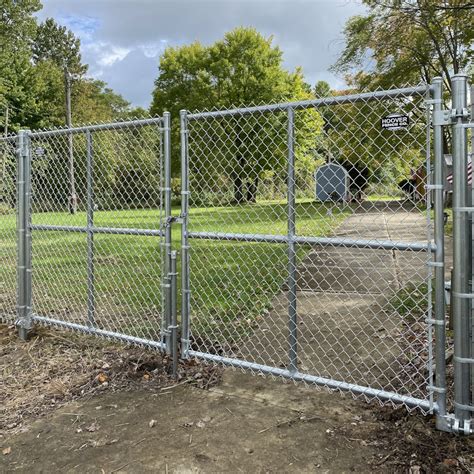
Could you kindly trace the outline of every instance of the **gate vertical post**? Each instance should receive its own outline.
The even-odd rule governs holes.
[[[177,377],[178,359],[178,345],[177,332],[178,328],[177,321],[177,251],[171,251],[170,256],[170,273],[169,273],[171,292],[170,308],[171,316],[171,323],[169,327],[171,343],[171,350],[170,350],[172,362],[172,374],[175,379]]]
[[[182,327],[181,348],[181,358],[187,358],[190,344],[190,286],[189,263],[188,221],[189,205],[189,168],[188,145],[188,122],[186,110],[180,110],[180,117],[181,155],[181,216],[182,220],[181,235],[181,289],[182,293],[181,298],[181,323]]]
[[[171,223],[172,219],[171,200],[171,171],[170,140],[170,112],[164,112],[163,117],[164,147],[164,186],[163,190],[164,194],[165,214],[165,229],[164,276],[163,274],[164,308],[165,322],[164,326],[165,330],[164,339],[167,354],[171,354],[171,339],[169,329],[171,325],[171,284],[170,280],[171,264],[172,230]]]
[[[434,310],[435,328],[435,388],[438,409],[436,420],[437,428],[444,431],[448,430],[446,418],[446,352],[445,299],[445,272],[444,229],[444,194],[445,172],[443,138],[443,125],[433,122],[434,180],[434,221],[435,227],[434,231],[436,249],[434,257],[435,265],[434,271],[435,279],[435,306]],[[433,118],[443,109],[443,80],[440,76],[432,80]]]
[[[296,246],[294,238],[296,233],[295,176],[294,129],[294,110],[291,106],[287,112],[287,130],[288,164],[287,194],[288,206],[288,304],[289,326],[289,368],[290,372],[297,372],[298,356],[297,312],[297,296],[296,265]]]
[[[87,280],[87,290],[88,324],[91,328],[95,326],[95,270],[94,253],[95,249],[94,242],[94,234],[93,230],[94,224],[94,173],[93,150],[93,142],[91,130],[87,130],[86,134],[87,148],[87,161],[86,165],[87,171]]]
[[[465,430],[469,422],[470,416],[469,406],[470,402],[470,368],[466,360],[470,355],[470,319],[469,315],[471,286],[469,281],[471,277],[469,208],[470,204],[470,197],[468,193],[467,160],[467,131],[463,124],[467,121],[467,76],[463,74],[458,74],[452,77],[453,137],[452,141],[453,171],[453,278],[452,298],[454,327],[454,400],[456,429]]]
[[[474,293],[474,218],[474,214],[471,214],[471,288]],[[470,325],[471,335],[470,346],[471,344],[470,355],[471,359],[474,359],[474,300],[471,300]],[[474,407],[474,363],[470,363],[470,367],[471,371],[470,375],[471,391],[471,403]],[[470,120],[472,123],[474,120],[474,84],[471,85],[470,94],[471,109]],[[471,127],[471,161],[474,160],[474,129]],[[474,184],[471,179],[471,206],[474,202]]]
[[[17,288],[17,320],[16,324],[18,328],[19,336],[22,340],[27,340],[29,332],[32,327],[32,280],[31,257],[31,165],[30,142],[29,130],[20,130],[17,138],[18,149],[17,154],[18,158],[17,171],[17,204],[18,208],[17,217],[17,279],[18,283]]]

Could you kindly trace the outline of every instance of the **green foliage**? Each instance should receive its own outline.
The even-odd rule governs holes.
[[[301,70],[290,73],[282,68],[282,51],[277,47],[272,45],[272,38],[265,38],[253,28],[237,28],[225,35],[223,39],[209,46],[204,46],[198,42],[175,48],[167,48],[160,59],[159,75],[155,82],[155,87],[151,109],[152,113],[161,113],[166,109],[176,116],[180,109],[199,110],[289,100],[310,94],[309,87],[304,82]]]
[[[17,3],[10,0],[0,0],[0,112],[3,116],[3,110],[7,104],[12,108],[11,121],[14,126],[19,124],[24,118],[23,108],[33,105],[33,96],[29,88],[31,76],[30,50],[31,38],[35,36],[36,22],[33,15],[42,7],[38,0],[25,0]]]
[[[88,66],[82,63],[80,51],[80,40],[67,28],[57,24],[51,17],[38,25],[34,14],[43,7],[39,0],[24,0],[20,1],[0,0],[0,78],[0,132],[4,125],[5,108],[9,108],[9,131],[17,131],[20,127],[34,129],[61,126],[65,124],[65,71],[73,75],[72,88],[72,117],[75,124],[124,119],[145,114],[144,109],[132,109],[127,101],[107,87],[104,82],[84,77]]]
[[[425,297],[428,292],[426,283],[409,283],[398,291],[389,301],[387,310],[396,312],[406,320],[410,320],[413,322],[422,318],[427,312],[427,305]]]
[[[368,9],[368,15],[352,17],[347,23],[344,31],[346,45],[333,70],[349,75],[348,79],[353,83],[362,87],[381,87],[385,88],[400,84],[415,83],[423,80],[429,83],[433,77],[444,75],[449,90],[451,75],[465,70],[472,74],[472,63],[474,52],[473,3],[462,0],[420,0],[415,2],[411,0],[384,1],[378,0],[363,0]]]
[[[266,38],[252,28],[237,28],[225,34],[224,38],[209,46],[204,46],[198,42],[177,48],[168,48],[161,57],[158,77],[155,82],[151,112],[157,115],[168,109],[174,117],[178,117],[180,109],[195,110],[220,109],[246,105],[271,103],[313,98],[310,88],[305,82],[300,68],[291,73],[282,67],[282,51],[272,44],[272,37]],[[284,165],[286,158],[286,112],[237,117],[227,120],[203,122],[201,129],[193,134],[194,149],[206,149],[206,156],[195,157],[194,166],[207,186],[200,190],[199,202],[208,194],[222,186],[222,200],[229,201],[229,188],[236,188],[234,200],[252,200],[256,197],[245,193],[243,188],[257,187],[258,181],[265,172],[280,170]],[[295,118],[299,134],[296,151],[299,170],[305,169],[311,171],[314,167],[312,152],[315,137],[321,130],[322,122],[318,113],[314,110],[298,113]],[[175,174],[179,168],[179,127],[175,125],[173,137],[173,170]]]
[[[69,30],[65,27],[57,24],[52,18],[48,18],[43,23],[38,26],[32,49],[32,56],[35,64],[46,60],[50,60],[62,70],[75,75],[82,76],[87,70],[87,65],[82,64],[80,50],[80,40]]]

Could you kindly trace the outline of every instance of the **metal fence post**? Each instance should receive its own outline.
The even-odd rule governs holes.
[[[172,230],[171,223],[172,219],[171,198],[171,173],[170,134],[171,130],[170,125],[170,113],[165,111],[163,115],[164,149],[164,186],[163,190],[164,194],[165,220],[165,235],[164,270],[163,281],[164,301],[165,329],[164,340],[167,354],[171,354],[171,339],[169,329],[171,325],[171,284],[170,280],[171,264]]]
[[[442,430],[449,431],[446,416],[446,354],[445,299],[445,275],[444,228],[444,193],[445,173],[443,139],[443,125],[433,122],[434,177],[433,181],[434,197],[434,225],[436,250],[434,256],[435,296],[434,320],[435,328],[435,386],[431,388],[436,392],[436,400],[438,404],[438,411],[436,417],[437,428]],[[440,76],[432,80],[433,117],[443,109],[443,80]]]
[[[288,157],[288,179],[287,183],[288,215],[288,303],[289,325],[289,370],[296,373],[298,360],[297,349],[298,343],[297,336],[297,306],[296,255],[296,246],[294,238],[296,231],[295,194],[295,166],[294,143],[294,111],[292,107],[288,108],[287,133]]]
[[[171,346],[170,351],[172,362],[172,371],[173,377],[177,377],[178,357],[178,341],[177,332],[178,328],[177,321],[177,251],[171,251],[170,256],[170,271],[169,276],[171,289],[170,294],[171,298],[170,303],[171,323],[169,327],[170,337],[170,344]]]
[[[470,368],[468,363],[470,355],[470,320],[469,316],[471,292],[470,281],[471,274],[470,245],[470,196],[468,192],[467,159],[467,129],[463,127],[468,118],[467,103],[467,76],[463,74],[458,74],[452,77],[452,101],[453,135],[452,144],[453,166],[453,259],[454,265],[452,297],[454,328],[454,384],[455,430],[467,430],[470,417]]]
[[[474,219],[471,213],[471,287],[474,294]],[[470,355],[471,359],[474,359],[474,300],[471,300],[470,324],[471,332],[471,351]],[[470,378],[471,388],[471,402],[474,407],[474,362],[470,364],[471,371]],[[474,85],[471,85],[470,92],[471,113],[470,118],[471,123],[474,122]],[[471,126],[471,160],[474,159],[474,130]],[[471,180],[471,206],[474,202],[474,184]]]
[[[182,220],[181,247],[181,289],[182,293],[181,298],[181,324],[182,328],[181,347],[181,358],[187,358],[190,344],[190,286],[189,263],[188,223],[189,201],[189,173],[188,150],[188,131],[187,110],[180,110],[180,117],[181,151],[181,216]]]
[[[31,168],[30,139],[28,130],[20,130],[18,136],[18,143],[17,192],[17,278],[18,282],[17,293],[17,325],[20,339],[26,340],[32,327],[32,291],[31,246]]]
[[[87,268],[88,286],[87,290],[88,296],[88,326],[95,327],[95,291],[94,244],[94,234],[93,230],[94,224],[94,172],[92,132],[89,129],[86,133],[87,145],[87,162],[86,166],[87,170]]]

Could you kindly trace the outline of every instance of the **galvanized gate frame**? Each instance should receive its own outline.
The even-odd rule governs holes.
[[[472,370],[474,366],[472,327],[474,323],[472,277],[472,198],[467,181],[467,132],[474,127],[470,122],[467,101],[467,75],[459,74],[452,77],[452,110],[443,110],[443,78],[436,77],[431,85],[356,95],[364,99],[374,100],[398,94],[427,91],[431,97],[426,103],[432,106],[432,129],[434,160],[434,173],[426,189],[434,192],[434,242],[429,242],[425,250],[433,256],[429,264],[434,268],[435,309],[433,318],[427,320],[429,330],[434,329],[435,347],[434,354],[435,372],[428,389],[430,394],[429,401],[385,391],[298,372],[296,364],[296,319],[295,244],[304,242],[318,245],[327,243],[324,238],[295,236],[295,194],[289,185],[288,202],[288,235],[279,237],[281,242],[287,243],[289,251],[289,322],[290,334],[287,370],[194,350],[191,346],[190,253],[190,238],[217,238],[214,236],[194,235],[188,231],[189,208],[189,163],[188,122],[215,112],[191,114],[184,110],[180,111],[181,161],[181,213],[179,217],[173,217],[171,206],[171,162],[170,115],[166,111],[161,119],[147,119],[133,123],[160,123],[163,131],[164,157],[164,184],[162,190],[164,205],[164,217],[159,230],[153,231],[164,238],[165,255],[162,282],[164,304],[161,341],[152,341],[96,328],[90,318],[88,324],[80,325],[33,314],[32,302],[31,233],[35,230],[49,230],[44,226],[34,226],[31,222],[31,157],[30,142],[31,132],[23,129],[18,135],[17,225],[18,253],[18,289],[17,326],[21,337],[25,338],[35,322],[57,326],[155,348],[169,353],[176,375],[179,353],[184,360],[192,357],[293,380],[373,397],[423,409],[436,415],[438,429],[458,433],[473,434]],[[445,172],[444,168],[443,127],[452,127],[452,149],[454,168],[453,216],[454,248],[454,273],[452,293],[454,325],[454,414],[447,411],[445,290],[444,196]],[[312,106],[337,104],[345,101],[344,96],[316,100],[224,111],[229,114],[272,109],[284,105],[287,111],[288,137],[288,180],[294,176],[294,110],[310,102]],[[88,134],[88,211],[87,228],[79,230],[88,234],[88,270],[93,273],[93,234],[115,230],[93,227],[91,132],[95,126],[77,128]],[[172,245],[172,229],[176,223],[181,225],[181,319],[178,323],[177,252]],[[386,248],[409,251],[410,243],[382,242],[355,240],[350,245],[356,248]],[[216,236],[225,239],[245,239],[245,235]],[[93,293],[93,278],[89,278],[89,291]],[[120,123],[106,125],[111,128],[125,126]],[[427,144],[429,149],[430,132],[428,127]],[[180,348],[178,342],[179,329],[181,333]],[[69,133],[64,129],[56,133]],[[335,239],[331,239],[333,244],[338,245]]]
[[[170,114],[166,111],[162,117],[53,130],[33,132],[21,129],[17,137],[17,315],[16,324],[21,338],[26,340],[30,331],[35,323],[64,328],[108,338],[151,347],[169,353],[173,361],[173,370],[176,372],[178,358],[175,341],[177,337],[176,306],[176,252],[171,250],[171,170],[170,147]],[[130,127],[142,127],[144,126],[157,126],[162,138],[162,154],[160,167],[165,169],[160,201],[164,200],[165,214],[167,218],[161,217],[159,221],[160,229],[147,229],[100,227],[94,225],[94,167],[93,132],[112,130],[125,130]],[[95,324],[95,299],[94,238],[95,234],[135,235],[160,237],[160,245],[165,249],[163,263],[164,271],[162,278],[163,305],[160,340],[145,339],[128,334],[102,329]],[[86,162],[87,172],[87,192],[86,207],[87,223],[85,227],[50,225],[40,225],[32,223],[31,181],[32,159],[31,140],[37,138],[55,137],[59,135],[71,137],[75,134],[85,134],[87,142]],[[87,234],[87,316],[84,323],[78,324],[53,317],[35,314],[33,306],[32,269],[32,235],[34,231],[77,232]]]
[[[427,185],[428,194],[434,190],[434,241],[428,243],[427,251],[433,255],[428,264],[434,268],[435,309],[433,318],[428,315],[427,323],[429,334],[434,327],[435,351],[435,373],[431,375],[428,389],[430,393],[429,402],[395,393],[305,374],[298,372],[296,364],[296,349],[295,242],[310,242],[314,244],[325,244],[325,239],[295,236],[294,217],[294,192],[290,185],[288,195],[288,236],[278,236],[280,242],[287,242],[289,249],[289,326],[290,334],[287,370],[209,353],[200,352],[192,349],[190,343],[190,316],[191,312],[189,266],[189,238],[203,238],[229,240],[256,241],[256,236],[234,235],[215,235],[203,232],[189,233],[188,228],[189,206],[189,160],[188,121],[220,114],[243,114],[280,108],[283,104],[287,111],[288,137],[288,181],[292,182],[294,174],[294,109],[310,104],[314,106],[336,104],[344,101],[344,96],[310,101],[192,114],[185,110],[180,112],[181,134],[181,247],[182,268],[181,281],[182,294],[181,311],[181,325],[182,329],[181,354],[183,358],[195,357],[212,362],[307,383],[369,396],[404,404],[410,407],[421,407],[436,415],[437,428],[444,431],[471,434],[473,430],[471,415],[474,409],[470,399],[471,393],[469,364],[473,364],[471,329],[470,303],[474,296],[470,290],[471,286],[471,229],[470,214],[473,210],[467,184],[467,128],[474,125],[466,124],[469,115],[467,111],[467,76],[460,74],[452,77],[453,93],[453,110],[443,111],[443,81],[441,77],[434,78],[431,85],[404,89],[384,91],[358,95],[362,99],[380,99],[402,93],[407,95],[424,90],[428,93],[427,104],[432,126],[434,157],[433,175]],[[453,211],[454,229],[454,262],[453,299],[455,335],[454,346],[455,376],[454,413],[447,413],[445,288],[444,221],[444,205],[445,173],[443,142],[443,130],[444,126],[451,126],[453,131],[454,193]],[[350,246],[362,248],[390,248],[400,250],[410,250],[410,244],[399,244],[395,242],[371,242],[353,241]],[[430,127],[427,126],[427,166],[430,167]],[[334,245],[348,245],[347,242],[339,243],[334,239],[330,239]],[[429,352],[433,353],[430,341]]]

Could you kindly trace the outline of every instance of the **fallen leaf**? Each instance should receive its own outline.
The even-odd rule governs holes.
[[[149,426],[151,428],[153,428],[157,423],[157,421],[153,419],[151,421],[150,419]]]
[[[196,426],[199,428],[203,428],[205,427],[205,423],[204,422],[200,420],[200,422],[199,420],[196,424]]]
[[[3,455],[9,455],[11,452],[11,447],[7,447],[2,450]]]
[[[457,467],[459,463],[457,459],[449,458],[447,458],[443,460],[443,464],[448,467]]]
[[[107,374],[106,376],[104,373],[99,373],[99,375],[97,377],[98,382],[102,384],[108,380]]]

